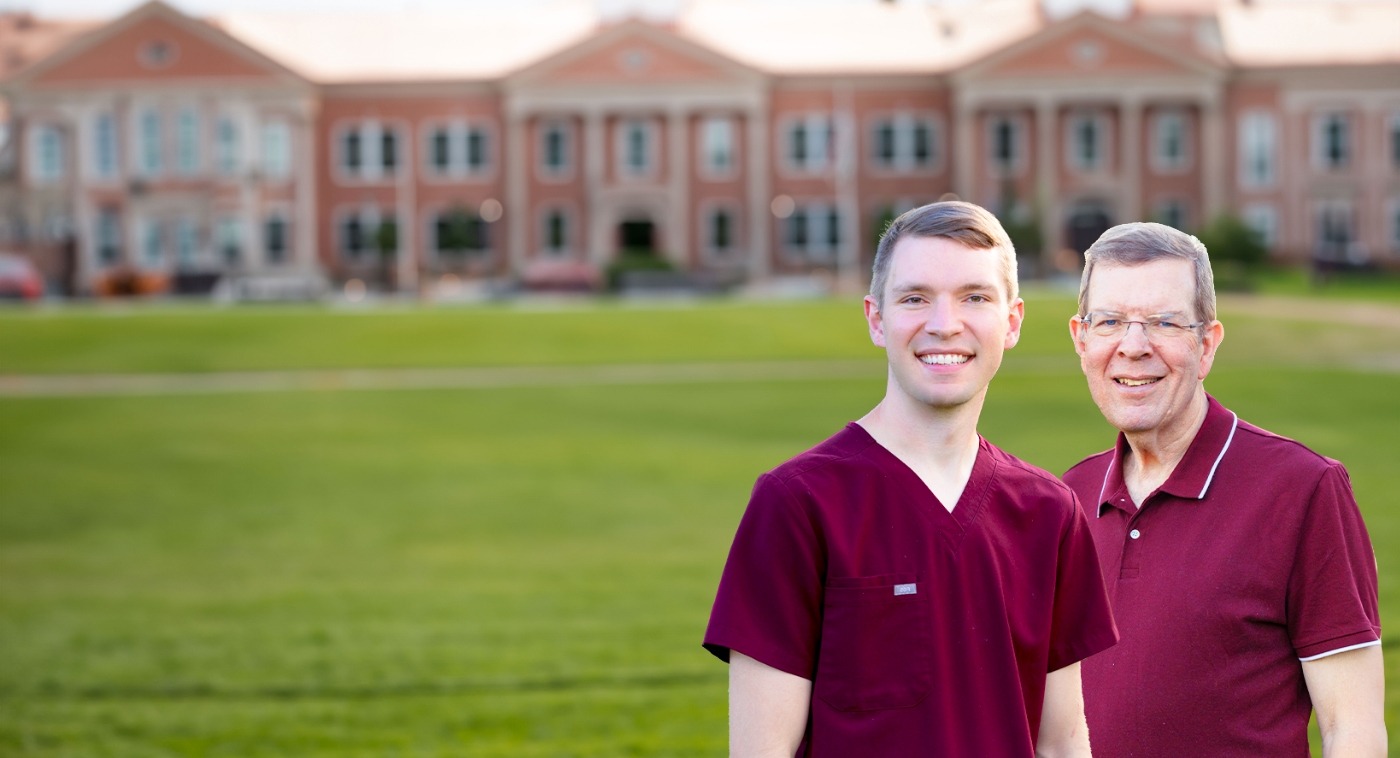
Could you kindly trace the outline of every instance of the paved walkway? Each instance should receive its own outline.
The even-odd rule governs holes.
[[[1400,330],[1400,306],[1377,303],[1367,303],[1273,296],[1239,295],[1223,295],[1218,298],[1221,312],[1258,317],[1309,321]]]

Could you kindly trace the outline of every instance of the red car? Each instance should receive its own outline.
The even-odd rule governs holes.
[[[44,289],[43,279],[35,267],[27,258],[12,253],[0,253],[0,299],[16,299],[36,300],[42,296]]]

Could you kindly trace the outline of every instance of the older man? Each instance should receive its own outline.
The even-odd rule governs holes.
[[[1343,465],[1246,422],[1207,394],[1203,386],[1225,332],[1216,316],[1212,272],[1205,247],[1189,235],[1159,224],[1128,224],[1108,230],[1087,252],[1078,309],[1069,326],[1093,399],[1119,434],[1115,447],[1079,463],[1063,476],[1086,508],[1122,641],[1082,665],[1086,710],[1094,754],[1097,758],[1208,756],[1307,756],[1309,714],[1316,707],[1326,757],[1383,756],[1387,752],[1375,558]]]

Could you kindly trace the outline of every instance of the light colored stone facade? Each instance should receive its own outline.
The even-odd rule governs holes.
[[[1400,41],[1373,33],[1378,24],[1400,28],[1400,5],[1139,7],[1119,19],[1086,12],[1055,20],[1022,0],[987,0],[960,6],[890,5],[781,11],[708,0],[669,20],[605,19],[576,2],[535,23],[519,14],[441,19],[190,18],[156,1],[74,38],[10,77],[0,89],[9,106],[11,179],[1,191],[4,244],[28,250],[82,292],[110,290],[116,271],[155,290],[212,272],[253,283],[382,277],[408,290],[447,274],[555,283],[603,269],[627,247],[653,247],[681,269],[722,283],[823,271],[854,287],[866,277],[879,230],[891,214],[955,193],[1040,232],[1046,265],[1063,248],[1081,249],[1110,223],[1153,218],[1190,229],[1226,211],[1259,228],[1276,256],[1400,265]]]

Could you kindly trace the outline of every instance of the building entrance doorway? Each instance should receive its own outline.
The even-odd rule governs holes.
[[[1069,219],[1068,234],[1070,245],[1076,252],[1083,253],[1106,231],[1111,227],[1112,223],[1104,206],[1095,200],[1078,204]]]
[[[624,251],[642,251],[651,252],[655,251],[655,225],[648,219],[634,219],[623,221],[619,226],[618,232],[620,249]]]

